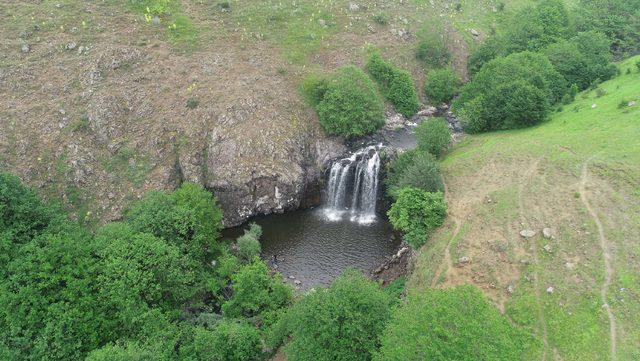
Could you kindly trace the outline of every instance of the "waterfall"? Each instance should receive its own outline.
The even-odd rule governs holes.
[[[347,215],[351,221],[361,223],[372,223],[376,217],[376,207],[378,188],[378,175],[380,167],[380,159],[377,146],[369,146],[354,153],[349,157],[334,161],[329,171],[324,209],[324,213],[329,220],[338,221]]]

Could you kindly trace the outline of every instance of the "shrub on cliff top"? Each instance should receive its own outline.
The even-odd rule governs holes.
[[[349,138],[369,134],[374,132],[384,125],[385,116],[383,103],[371,79],[360,69],[354,66],[347,66],[340,69],[333,75],[327,78],[312,78],[304,82],[302,86],[303,93],[307,99],[316,109],[322,127],[328,134],[339,135]]]
[[[434,70],[429,72],[424,87],[424,92],[430,103],[437,106],[437,105],[450,102],[457,93],[462,82],[459,76],[450,68],[445,68]]]

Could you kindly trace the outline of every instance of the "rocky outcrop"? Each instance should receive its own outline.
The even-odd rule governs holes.
[[[172,189],[185,181],[197,182],[213,191],[223,209],[225,226],[236,225],[255,215],[282,212],[318,202],[322,170],[327,161],[346,152],[341,142],[326,137],[320,129],[313,113],[301,102],[295,84],[275,75],[278,61],[270,57],[268,49],[254,49],[241,55],[231,50],[202,51],[186,56],[174,53],[161,41],[147,48],[103,43],[83,47],[83,52],[69,52],[53,43],[48,50],[39,45],[26,54],[31,59],[0,70],[0,96],[3,100],[0,127],[0,170],[7,170],[20,176],[26,182],[68,205],[76,218],[95,218],[101,221],[118,219],[127,204],[152,189]],[[72,40],[61,39],[63,45]]]

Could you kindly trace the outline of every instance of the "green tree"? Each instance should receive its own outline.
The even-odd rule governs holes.
[[[640,0],[580,0],[578,6],[576,6],[576,26],[579,31],[595,31],[604,33],[608,38],[611,44],[611,51],[616,59],[620,59],[626,56],[637,54],[640,50]]]
[[[261,251],[261,246],[259,240],[250,234],[244,234],[237,239],[238,252],[238,256],[242,261],[246,263],[251,262],[254,258],[259,256]]]
[[[145,198],[133,205],[126,214],[125,219],[135,231],[152,234],[176,245],[193,259],[196,259],[207,265],[219,250],[217,241],[221,227],[222,213],[214,197],[210,193],[200,186],[192,183],[185,183],[172,194],[157,191],[153,191],[147,194]]]
[[[536,5],[527,7],[519,11],[511,20],[507,28],[504,32],[506,45],[505,50],[507,54],[515,53],[525,51],[538,51],[550,44],[568,37],[570,33],[570,21],[568,12],[564,4],[561,0],[540,0]]]
[[[413,248],[417,249],[423,245],[431,234],[433,230],[442,225],[446,216],[446,204],[442,192],[433,193],[427,192],[417,188],[409,188],[400,189],[397,194],[397,198],[388,212],[389,219],[394,228],[404,233],[404,238]]]
[[[532,125],[545,119],[550,109],[549,105],[558,102],[566,92],[567,84],[563,76],[557,72],[546,56],[537,53],[523,52],[495,59],[486,64],[470,83],[465,86],[460,95],[454,102],[454,111],[475,131],[502,129]],[[507,113],[499,108],[506,105],[512,113]],[[515,92],[507,94],[508,90]],[[530,110],[535,113],[529,115]],[[522,100],[524,104],[518,104]]]
[[[197,261],[189,259],[183,255],[178,247],[150,234],[134,232],[127,224],[111,223],[99,231],[95,240],[99,246],[96,252],[100,259],[99,266],[101,271],[96,280],[106,299],[114,302],[123,313],[121,317],[123,324],[128,323],[129,312],[134,311],[143,305],[149,308],[158,308],[165,311],[169,311],[175,309],[194,296],[198,289],[195,269],[199,267]]]
[[[447,121],[442,118],[437,118],[432,120],[425,120],[416,127],[415,133],[419,149],[429,153],[436,157],[440,157],[447,149],[451,143],[451,133]]]
[[[198,327],[195,331],[191,353],[192,359],[206,361],[234,361],[259,360],[263,358],[261,338],[260,331],[251,325],[243,321],[223,320],[211,331]]]
[[[419,293],[410,295],[404,305],[396,309],[381,339],[381,348],[373,359],[382,361],[405,360],[502,360],[506,361],[521,360],[532,360],[540,357],[541,343],[531,335],[512,325],[507,318],[488,302],[482,293],[473,286],[460,286],[452,289],[429,289]]]
[[[408,187],[418,188],[428,192],[444,191],[444,186],[442,180],[440,171],[435,158],[431,154],[421,151],[416,150],[403,153],[389,164],[386,181],[387,188],[390,196],[396,198],[398,190]]]
[[[233,292],[233,296],[222,304],[222,313],[228,317],[251,317],[261,315],[268,317],[268,314],[288,305],[289,305],[292,299],[292,292],[291,288],[283,283],[280,275],[276,274],[272,276],[266,264],[260,260],[256,258],[253,263],[241,267],[238,272],[231,276]]]
[[[111,322],[104,304],[100,302],[98,286],[95,282],[98,272],[90,241],[87,236],[77,239],[78,235],[44,233],[21,247],[12,262],[8,265],[7,278],[0,285],[0,343],[7,349],[11,349],[17,359],[36,359],[59,360],[82,359],[86,353],[111,339]]]
[[[286,347],[287,358],[292,361],[301,360],[369,360],[378,346],[378,339],[390,314],[390,297],[375,284],[356,271],[348,271],[336,279],[328,289],[319,289],[306,295],[303,299],[294,305],[291,311],[290,324],[292,340]]]
[[[428,73],[426,81],[424,85],[424,91],[426,96],[433,105],[438,105],[450,102],[456,94],[457,94],[462,83],[460,77],[450,68],[443,68],[441,69],[433,70]]]
[[[318,80],[312,83],[306,91],[308,98],[318,102],[315,106],[322,127],[328,134],[339,135],[349,138],[360,136],[374,132],[384,124],[384,105],[371,80],[362,70],[354,66],[347,66],[338,70],[336,74],[325,80]]]
[[[418,97],[411,77],[409,73],[396,67],[389,63],[384,61],[378,51],[373,51],[366,65],[366,69],[372,77],[380,86],[381,91],[387,100],[391,102],[397,111],[407,117],[411,117],[416,113],[419,106]]]
[[[18,178],[6,173],[0,173],[0,281],[6,274],[8,262],[15,258],[20,247],[30,241],[35,237],[49,230],[56,232],[70,225],[64,221],[64,217],[60,211],[42,202],[39,197],[31,188],[24,186]]]

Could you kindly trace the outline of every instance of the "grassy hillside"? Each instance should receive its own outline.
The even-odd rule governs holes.
[[[636,360],[640,358],[640,204],[640,75],[635,65],[640,56],[619,64],[622,75],[578,96],[574,102],[552,116],[551,120],[534,128],[469,136],[448,155],[442,164],[448,190],[449,220],[441,232],[423,247],[408,286],[409,292],[430,287],[447,287],[464,283],[478,285],[514,323],[537,334],[545,345],[544,358],[550,360],[603,360],[607,359]],[[534,230],[536,235],[527,239],[520,235],[521,230]],[[549,240],[542,235],[544,227],[553,230]],[[461,257],[469,257],[471,262],[459,262]]]

